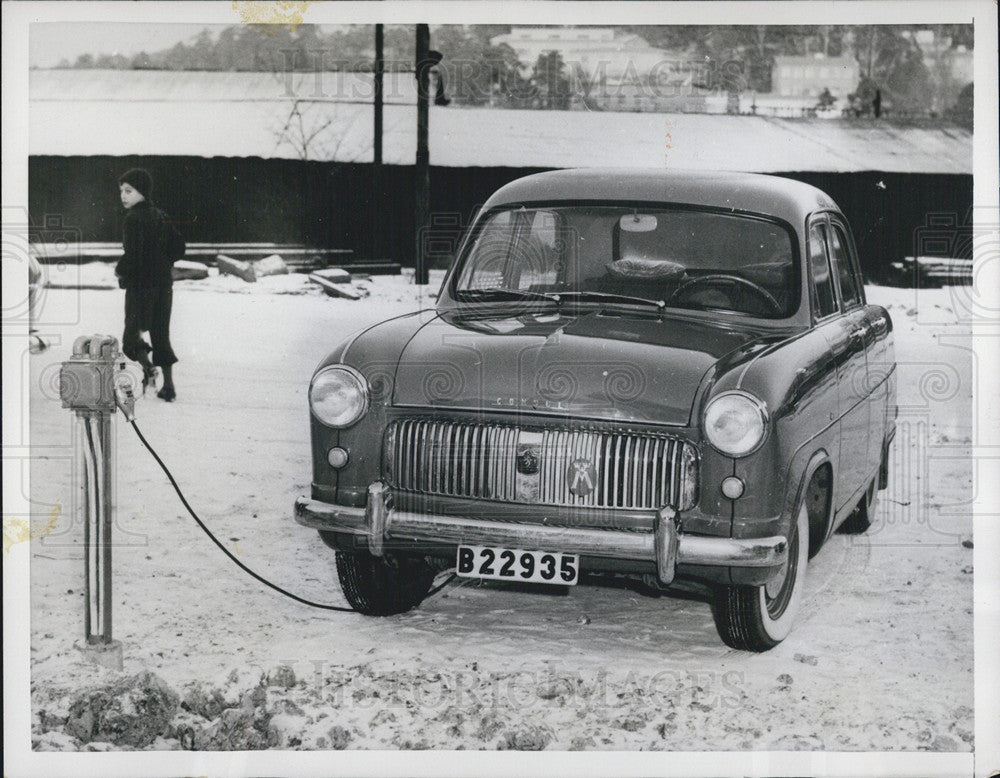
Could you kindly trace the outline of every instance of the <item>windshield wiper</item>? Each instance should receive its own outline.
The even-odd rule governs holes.
[[[666,301],[619,294],[591,291],[570,291],[548,294],[526,290],[511,290],[499,289],[483,289],[465,290],[458,293],[457,297],[458,301],[489,301],[493,300],[516,301],[540,301],[553,303],[561,307],[562,304],[572,302],[593,302],[615,304],[640,305],[646,307],[652,307],[663,313],[666,307]]]
[[[523,301],[543,301],[558,304],[560,300],[558,296],[525,290],[498,289],[484,289],[462,290],[457,293],[458,300],[477,300],[481,301],[498,300]]]
[[[654,307],[662,311],[666,306],[665,301],[611,293],[591,291],[570,291],[561,293],[557,296],[561,302],[573,300],[585,302],[590,301],[642,305],[648,307]]]

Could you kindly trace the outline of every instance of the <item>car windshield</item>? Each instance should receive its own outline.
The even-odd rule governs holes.
[[[709,211],[658,207],[561,205],[492,211],[473,239],[454,287],[457,300],[544,300],[546,296],[559,302],[641,304],[739,314],[763,318],[785,318],[794,314],[799,302],[799,280],[791,233],[779,224],[760,218]]]

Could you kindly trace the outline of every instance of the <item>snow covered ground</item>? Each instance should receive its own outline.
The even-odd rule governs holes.
[[[835,536],[810,564],[805,604],[790,638],[766,655],[730,651],[717,637],[708,602],[696,592],[658,596],[606,582],[586,581],[566,593],[457,582],[402,616],[380,619],[309,609],[262,587],[226,560],[189,518],[157,466],[126,424],[117,423],[117,545],[114,551],[114,630],[124,645],[124,672],[154,671],[188,703],[153,749],[178,749],[183,726],[190,726],[196,748],[209,748],[220,708],[251,700],[279,749],[402,749],[889,750],[970,751],[973,747],[972,461],[972,355],[960,288],[916,291],[870,287],[869,299],[888,307],[896,326],[901,416],[888,491],[881,493],[876,524],[864,537]],[[439,274],[421,296],[408,277],[378,277],[364,283],[371,295],[358,302],[328,299],[299,275],[265,279],[252,286],[228,277],[176,284],[173,325],[179,398],[171,405],[150,397],[136,404],[139,427],[172,470],[199,515],[245,564],[302,597],[342,604],[331,550],[290,518],[294,498],[309,491],[310,463],[306,393],[310,373],[334,341],[367,323],[432,303]],[[116,290],[45,290],[42,329],[54,342],[49,350],[31,357],[31,494],[39,522],[53,516],[49,533],[31,542],[32,743],[37,750],[106,749],[107,745],[82,743],[63,731],[72,695],[117,675],[87,662],[76,647],[84,635],[82,529],[72,526],[71,416],[52,395],[55,377],[77,334],[120,333],[123,292]],[[264,676],[270,684],[254,698],[246,696]]]

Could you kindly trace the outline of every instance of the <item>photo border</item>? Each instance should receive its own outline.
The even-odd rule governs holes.
[[[498,775],[795,775],[989,775],[1000,768],[1000,695],[1000,679],[1000,526],[987,516],[1000,502],[1000,481],[994,459],[991,473],[978,472],[974,523],[975,681],[975,752],[958,754],[918,752],[710,752],[652,753],[630,752],[539,753],[463,751],[395,752],[382,751],[302,752],[158,752],[152,762],[149,752],[81,753],[37,753],[30,749],[29,544],[17,543],[3,558],[5,774],[17,776],[66,774],[116,776],[153,775],[426,775],[455,774]],[[641,20],[646,24],[828,23],[832,24],[975,23],[974,203],[977,214],[997,212],[998,171],[997,138],[997,5],[989,0],[894,2],[855,0],[848,2],[549,2],[407,2],[388,0],[380,3],[332,2],[311,4],[304,13],[305,23],[482,24],[502,18],[504,23],[617,25]],[[28,24],[43,21],[190,22],[230,25],[241,21],[231,2],[3,2],[3,204],[28,203]],[[973,341],[981,369],[976,377],[979,408],[977,452],[1000,447],[1000,400],[994,388],[1000,384],[996,346],[1000,322],[979,319],[973,322]],[[27,343],[27,323],[4,326],[3,373],[4,458],[30,453],[30,440],[19,438],[28,403],[19,346]],[[4,515],[29,515],[30,508],[20,490],[8,489],[5,475]],[[26,285],[25,263],[3,263],[3,284]],[[988,250],[978,245],[977,258]]]

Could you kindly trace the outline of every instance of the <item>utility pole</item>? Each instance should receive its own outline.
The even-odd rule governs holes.
[[[385,67],[384,58],[384,24],[375,24],[375,31],[374,94],[374,132],[373,145],[376,176],[381,172],[381,166],[383,162],[383,114],[384,72]]]
[[[430,40],[429,25],[419,23],[416,27],[415,66],[417,82],[417,141],[415,167],[415,272],[414,283],[425,286],[428,282],[428,275],[425,234],[429,221],[429,198],[430,194],[428,129],[429,125],[429,91],[430,75],[429,46]]]
[[[384,204],[382,179],[383,151],[383,107],[384,85],[384,26],[380,23],[375,25],[374,97],[373,136],[372,206],[381,212]],[[377,259],[383,258],[386,244],[384,231],[378,229],[374,235],[374,247]]]

